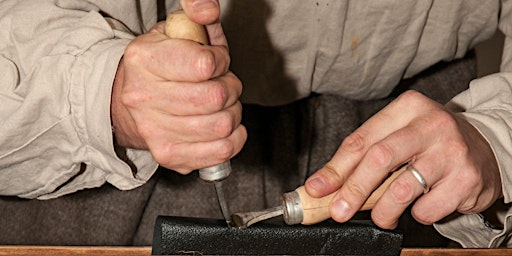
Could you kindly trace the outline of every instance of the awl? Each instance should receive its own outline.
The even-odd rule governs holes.
[[[167,17],[165,27],[165,33],[169,38],[178,39],[188,39],[205,45],[209,44],[207,35],[204,26],[191,21],[182,10],[178,10],[169,14]],[[231,174],[231,165],[229,160],[221,164],[215,166],[204,168],[199,170],[199,177],[205,181],[214,183],[218,200],[222,214],[228,226],[231,226],[231,217],[221,182]]]
[[[336,193],[331,194],[321,198],[316,198],[309,196],[303,185],[294,191],[283,194],[280,206],[275,207],[259,211],[240,213],[234,213],[231,218],[238,228],[246,228],[255,223],[268,219],[282,215],[286,224],[291,225],[298,224],[309,225],[318,223],[331,217],[329,209],[329,205]],[[404,167],[390,175],[369,197],[360,209],[361,211],[372,209],[375,204],[392,181],[406,169]]]

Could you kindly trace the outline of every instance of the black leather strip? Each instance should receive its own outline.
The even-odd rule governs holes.
[[[156,221],[152,249],[152,255],[182,255],[186,254],[197,255],[399,255],[401,250],[402,235],[396,232],[380,229],[368,221],[353,221],[342,224],[331,221],[327,221],[311,226],[305,226],[301,225],[289,226],[281,222],[269,221],[255,224],[246,229],[228,228],[224,220],[218,220],[178,217],[166,216],[159,216]]]

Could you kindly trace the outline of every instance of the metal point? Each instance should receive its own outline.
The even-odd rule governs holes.
[[[214,183],[216,192],[221,211],[226,222],[229,228],[230,226],[231,228],[231,217],[228,205],[227,204],[224,194],[223,188],[222,185],[222,181],[217,181],[215,182]]]

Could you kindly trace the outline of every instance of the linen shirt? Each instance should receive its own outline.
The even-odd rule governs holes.
[[[462,57],[477,43],[491,36],[499,25],[506,38],[501,72],[472,82],[470,88],[452,100],[447,106],[457,108],[488,140],[498,161],[503,185],[504,203],[512,201],[512,85],[512,69],[510,36],[512,32],[511,5],[509,1],[477,0],[370,1],[366,0],[345,1],[333,0],[301,1],[277,0],[221,0],[223,26],[229,42],[233,70],[241,79],[244,85],[243,102],[267,105],[281,105],[306,97],[312,93],[334,93],[353,99],[375,99],[387,96],[401,79],[411,77],[439,61],[447,61]],[[157,1],[45,0],[2,0],[0,4],[0,63],[3,72],[0,81],[0,194],[27,198],[48,199],[109,183],[123,190],[135,188],[145,183],[155,172],[157,165],[148,151],[116,148],[113,141],[110,117],[110,97],[117,66],[126,46],[134,37],[147,31],[162,16]],[[489,227],[480,215],[462,215],[434,225],[441,233],[467,247],[493,247],[505,244],[511,245],[512,212],[499,213],[505,229],[499,230]],[[169,11],[178,7],[178,1],[167,1],[165,7]]]

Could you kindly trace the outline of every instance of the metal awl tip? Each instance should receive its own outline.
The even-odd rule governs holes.
[[[226,200],[222,186],[222,181],[217,181],[215,182],[214,183],[216,192],[221,211],[226,222],[228,227],[231,227],[231,217],[228,205],[227,204]]]

